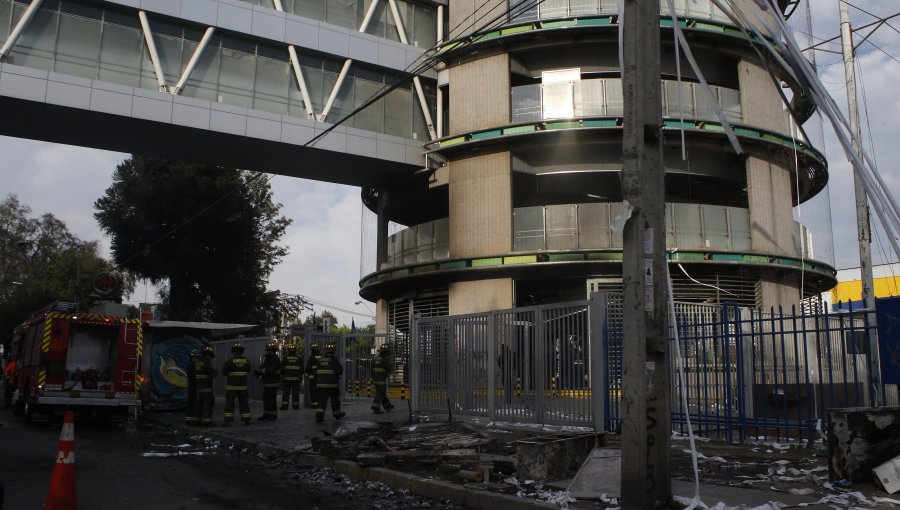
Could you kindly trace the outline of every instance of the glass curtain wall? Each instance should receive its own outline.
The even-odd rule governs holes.
[[[282,0],[282,6],[285,12],[353,30],[358,30],[374,0]],[[395,0],[407,40],[410,45],[422,48],[431,48],[436,42],[436,10],[434,6],[406,0]],[[365,33],[400,42],[396,24],[387,0],[379,0]],[[274,0],[241,0],[248,3],[274,9]]]
[[[10,53],[9,63],[63,74],[158,91],[157,77],[136,14],[73,3],[46,0]],[[306,118],[307,114],[296,78],[290,65],[287,48],[232,36],[214,35],[186,83],[183,96],[269,112]],[[348,125],[360,129],[424,141],[428,135],[421,106],[410,83],[405,83],[352,117]],[[151,18],[151,24],[163,74],[169,88],[176,84],[204,34],[203,28],[172,24]],[[337,95],[327,120],[333,122],[346,116],[397,79],[396,72],[365,67],[355,62]],[[320,113],[329,98],[344,61],[315,55],[300,54],[301,69],[309,91],[314,112]],[[6,34],[27,8],[27,4],[0,0],[0,33]],[[434,84],[424,79],[426,101],[431,105],[435,104]]]
[[[534,2],[530,0],[519,0],[512,3],[512,11],[516,14],[512,20],[513,23],[533,21],[541,19],[548,19],[596,15],[613,15],[618,13],[617,0],[545,0],[541,2]],[[674,0],[675,12],[680,17],[708,19],[731,24],[730,18],[709,0]],[[666,2],[662,2],[660,11],[663,16],[671,15]]]

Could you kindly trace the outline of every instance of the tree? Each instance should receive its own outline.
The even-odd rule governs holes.
[[[114,265],[99,255],[99,243],[95,241],[83,241],[68,231],[66,224],[48,212],[37,218],[31,217],[32,211],[27,205],[21,203],[16,195],[9,194],[0,205],[0,315],[0,338],[6,339],[16,325],[27,319],[29,314],[55,301],[76,302],[81,310],[89,309],[94,276],[100,273],[113,270]],[[133,281],[126,278],[126,289],[133,285]]]
[[[169,320],[244,322],[269,325],[277,295],[266,290],[268,276],[288,250],[277,244],[291,220],[279,215],[281,204],[273,204],[269,183],[261,174],[205,164],[168,161],[156,158],[134,155],[116,167],[113,183],[95,203],[95,216],[100,226],[112,238],[111,249],[115,262],[139,277],[164,286],[160,311]]]

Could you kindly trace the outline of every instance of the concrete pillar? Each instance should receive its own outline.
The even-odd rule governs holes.
[[[789,161],[781,161],[750,156],[746,163],[746,173],[752,250],[766,254],[799,257],[796,248],[796,235],[792,212],[793,175],[788,166]],[[778,92],[767,72],[758,64],[742,61],[738,65],[741,96],[741,105],[745,124],[781,133],[788,133],[788,124]],[[764,308],[783,306],[788,307],[799,302],[798,283],[795,278],[783,278],[773,271],[770,275],[765,273],[760,281],[759,304]]]
[[[449,250],[451,258],[490,256],[508,254],[512,248],[512,183],[510,154],[506,151],[464,154],[449,162]],[[508,124],[510,112],[509,57],[501,54],[465,63],[449,69],[450,130],[452,134]],[[510,278],[453,283],[449,289],[449,310],[451,314],[467,313],[507,308],[513,306],[513,283]],[[454,16],[467,15],[454,10],[460,5],[475,8],[470,0],[452,3],[451,12]],[[478,4],[479,12],[487,7]]]

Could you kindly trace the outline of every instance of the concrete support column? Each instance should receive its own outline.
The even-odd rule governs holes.
[[[793,201],[792,194],[794,176],[787,161],[783,162],[751,156],[746,160],[746,174],[752,250],[766,254],[796,257],[800,255],[796,249],[797,235],[792,214]],[[787,121],[779,94],[767,72],[757,64],[741,61],[738,65],[742,112],[745,124],[778,132],[785,132]],[[760,282],[760,305],[764,308],[789,307],[799,302],[799,286],[795,279],[783,278],[773,272],[763,276]]]
[[[512,183],[510,154],[506,151],[489,153],[476,153],[462,156],[450,162],[448,170],[449,192],[449,251],[451,257],[473,257],[503,255],[510,252],[512,247]],[[509,122],[510,96],[508,55],[501,54],[466,63],[450,68],[450,132],[457,133],[503,125]],[[449,305],[451,315],[507,308],[513,306],[513,283],[510,278],[453,283],[449,289]],[[453,14],[458,2],[454,2],[450,9]]]

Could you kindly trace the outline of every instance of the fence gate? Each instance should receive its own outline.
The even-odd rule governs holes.
[[[819,438],[818,426],[826,427],[827,408],[869,405],[870,379],[867,369],[867,332],[871,329],[863,312],[760,311],[729,305],[675,303],[675,320],[669,329],[672,429],[686,433],[688,417],[696,434],[737,443],[756,438],[807,440]],[[410,344],[410,380],[416,409],[485,416],[493,420],[584,426],[618,432],[621,423],[623,312],[621,293],[596,293],[587,301],[456,316],[416,318]],[[897,385],[881,385],[888,405],[897,405]],[[679,365],[684,369],[684,383],[679,377]],[[680,339],[676,349],[674,328]]]
[[[602,364],[592,364],[589,336],[590,325],[588,301],[581,301],[548,306],[530,307],[476,314],[422,318],[415,319],[411,345],[411,384],[415,409],[485,416],[493,420],[566,425],[594,426],[591,398],[591,382],[602,383],[602,377],[592,377],[592,369],[600,369]]]
[[[374,386],[372,380],[372,369],[374,358],[378,348],[384,343],[388,343],[386,335],[371,333],[353,333],[341,334],[318,332],[308,332],[302,349],[305,364],[311,354],[311,345],[319,345],[320,352],[324,354],[326,345],[335,344],[335,357],[343,362],[344,373],[340,380],[341,398],[346,401],[362,401],[374,398]],[[398,358],[398,349],[391,349],[393,358]],[[399,364],[394,359],[394,365]],[[393,380],[388,382],[394,384]]]

